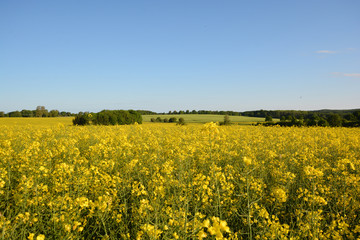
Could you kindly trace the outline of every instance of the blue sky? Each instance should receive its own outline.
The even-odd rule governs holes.
[[[170,0],[94,1],[47,1],[43,0],[25,1],[0,1],[0,111],[6,112],[25,109],[33,109],[42,104],[48,109],[76,112],[83,111],[99,111],[103,109],[144,109],[160,112],[172,110],[227,110],[240,111],[264,109],[300,109],[304,110],[360,108],[360,1],[335,1],[327,0],[307,1],[261,1]]]

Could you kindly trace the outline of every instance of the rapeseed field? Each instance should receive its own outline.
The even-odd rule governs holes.
[[[59,125],[41,128],[30,126],[2,126],[0,130],[0,239],[225,239],[360,239],[360,129],[342,128],[289,128],[253,126],[219,126],[214,123],[179,126],[169,124],[154,124],[123,126],[89,126],[83,127]]]

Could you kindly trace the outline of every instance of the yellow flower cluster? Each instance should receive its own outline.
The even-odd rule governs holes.
[[[0,228],[3,239],[200,239],[360,239],[360,128],[291,128],[252,126],[219,126],[215,123],[181,126],[162,124],[150,124],[126,126],[88,126],[84,127],[68,126],[3,126],[0,130]]]

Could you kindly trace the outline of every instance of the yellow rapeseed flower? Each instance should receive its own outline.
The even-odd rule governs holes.
[[[207,234],[202,230],[198,232],[197,237],[198,235],[198,240],[202,240],[202,239],[207,237]]]
[[[220,222],[220,230],[224,232],[230,232],[230,228],[227,226],[227,222],[222,220]]]
[[[283,189],[280,188],[276,188],[273,190],[273,194],[275,198],[278,202],[286,202],[287,198],[287,194],[286,193]]]
[[[3,239],[12,239],[21,236],[29,240],[45,239],[45,233],[39,232],[61,227],[52,233],[54,239],[71,238],[82,239],[105,235],[103,239],[161,239],[226,239],[247,238],[252,225],[253,239],[285,239],[289,237],[307,239],[356,239],[360,232],[358,221],[360,209],[358,201],[360,154],[360,128],[277,128],[258,126],[245,126],[233,125],[225,128],[213,123],[204,125],[192,124],[179,128],[172,124],[157,123],[153,124],[146,123],[140,126],[92,126],[80,127],[70,126],[72,120],[40,119],[6,119],[13,121],[29,121],[29,126],[7,126],[1,124],[5,120],[0,118],[0,203],[3,208],[12,210],[0,212],[0,227]],[[39,126],[40,121],[51,121],[57,123],[50,126]],[[103,227],[114,231],[102,232]],[[65,121],[57,127],[58,121]],[[90,232],[84,228],[95,230]]]
[[[208,228],[210,227],[210,220],[209,219],[205,219],[203,222],[202,226]]]
[[[69,224],[65,224],[64,227],[65,231],[70,232],[71,230],[71,225]]]
[[[174,233],[173,234],[174,239],[179,239],[179,237],[177,233],[176,232]]]
[[[245,156],[243,159],[243,160],[246,166],[247,165],[248,166],[252,164],[252,159]]]
[[[356,170],[354,165],[353,162],[350,162],[350,168],[355,171]]]
[[[30,233],[28,237],[27,236],[28,240],[33,240],[35,235],[34,233]]]
[[[37,240],[45,240],[45,235],[41,234],[37,236],[36,239]]]

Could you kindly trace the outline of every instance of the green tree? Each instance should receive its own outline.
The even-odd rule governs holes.
[[[265,119],[266,122],[272,122],[273,121],[272,116],[268,115],[267,115]]]
[[[352,122],[356,122],[357,120],[357,119],[353,113],[351,113],[346,115],[345,114],[344,119],[345,119]]]
[[[31,110],[25,110],[25,109],[21,111],[22,118],[23,117],[33,117],[33,111]]]
[[[22,117],[21,112],[17,111],[12,111],[14,112],[9,112],[9,117]]]
[[[320,117],[316,114],[312,114],[308,120],[307,123],[308,126],[317,126],[320,119]]]
[[[5,117],[5,113],[2,111],[0,111],[0,117]]]
[[[109,118],[108,114],[104,111],[97,113],[94,118],[94,123],[97,125],[108,125],[110,124],[109,119]]]
[[[323,126],[324,127],[329,126],[329,124],[326,119],[320,117],[318,122],[318,126]]]
[[[104,110],[100,112],[95,114],[92,118],[93,124],[100,125],[117,125],[117,124],[121,125],[138,123],[141,124],[142,122],[142,117],[140,113],[136,111],[132,110],[127,111],[123,110]]]
[[[73,125],[89,125],[90,123],[90,119],[91,115],[88,113],[79,112],[81,113],[77,114],[73,120]]]
[[[230,125],[231,123],[230,118],[228,114],[227,113],[224,117],[224,121],[220,124],[223,125]]]
[[[36,110],[35,111],[35,117],[47,117],[48,115],[48,110],[46,110],[44,106],[37,106]]]
[[[113,112],[109,112],[108,114],[109,118],[109,124],[111,125],[115,125],[119,123],[120,121],[120,120],[117,115],[117,114]]]
[[[61,113],[60,111],[60,116],[66,117],[67,116],[71,116],[73,115],[69,112],[62,111]]]
[[[178,121],[177,120],[177,118],[173,117],[172,116],[169,120],[170,123]]]
[[[59,111],[57,110],[51,110],[49,114],[50,117],[58,117],[59,115]]]
[[[342,119],[340,115],[338,114],[332,114],[327,117],[327,122],[328,122],[330,126],[334,127],[338,127],[342,126]]]
[[[360,123],[360,111],[357,111],[353,113],[353,114],[359,123]]]
[[[179,118],[179,120],[177,124],[180,125],[185,125],[185,121],[184,118]]]

